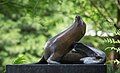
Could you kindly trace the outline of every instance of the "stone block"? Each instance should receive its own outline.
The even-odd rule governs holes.
[[[21,65],[7,65],[6,68],[6,73],[108,73],[106,72],[107,70],[107,66],[103,64],[90,64],[86,65],[84,64],[58,64],[60,65],[53,64],[47,65],[49,64],[23,64]]]

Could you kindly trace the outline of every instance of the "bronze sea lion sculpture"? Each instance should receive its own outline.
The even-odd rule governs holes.
[[[74,23],[67,29],[54,37],[49,40],[48,41],[46,44],[45,49],[44,47],[45,50],[43,58],[48,62],[46,63],[54,63],[59,64],[61,59],[62,59],[63,56],[67,54],[71,49],[72,51],[72,45],[76,42],[77,42],[84,36],[86,29],[86,25],[85,24],[80,17],[81,16],[76,16],[75,19]]]
[[[54,37],[47,41],[47,42],[44,49],[45,49],[44,55],[43,56],[41,60],[37,63],[36,64],[61,64],[59,63],[64,64],[82,64],[80,63],[88,64],[98,63],[97,64],[105,63],[106,57],[105,53],[97,49],[95,49],[91,47],[85,45],[81,43],[76,43],[84,36],[86,29],[86,25],[84,21],[79,17],[81,16],[76,16],[75,19],[74,23],[68,28]]]

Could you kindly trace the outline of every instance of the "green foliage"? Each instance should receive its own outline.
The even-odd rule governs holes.
[[[107,73],[115,73],[113,69],[113,66],[109,64],[107,66]]]
[[[26,57],[24,55],[20,55],[14,60],[13,64],[23,64],[27,62]]]
[[[105,42],[112,43],[110,44],[120,43],[120,40],[116,40],[112,38],[106,38]]]
[[[106,43],[112,44],[114,45],[111,45],[104,50],[107,50],[114,51],[120,54],[120,48],[118,46],[116,49],[115,44],[120,44],[120,40],[115,38],[117,37],[116,36],[118,36],[120,36],[120,30],[115,31],[117,32],[112,32],[116,35],[115,37],[109,37],[104,39],[105,44]],[[120,63],[120,61],[118,59],[114,59],[116,60],[108,61],[109,63],[113,63],[119,65]]]

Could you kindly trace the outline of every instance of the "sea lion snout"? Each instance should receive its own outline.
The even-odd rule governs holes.
[[[80,16],[76,16],[75,19],[76,21],[80,21],[81,19],[81,17]]]
[[[85,25],[84,22],[80,16],[76,16],[75,18],[75,22],[80,25]]]

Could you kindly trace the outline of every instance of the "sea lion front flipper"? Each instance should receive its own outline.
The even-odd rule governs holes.
[[[60,64],[59,60],[61,59],[57,57],[59,57],[59,54],[55,53],[54,53],[47,59],[47,63],[50,64]]]

